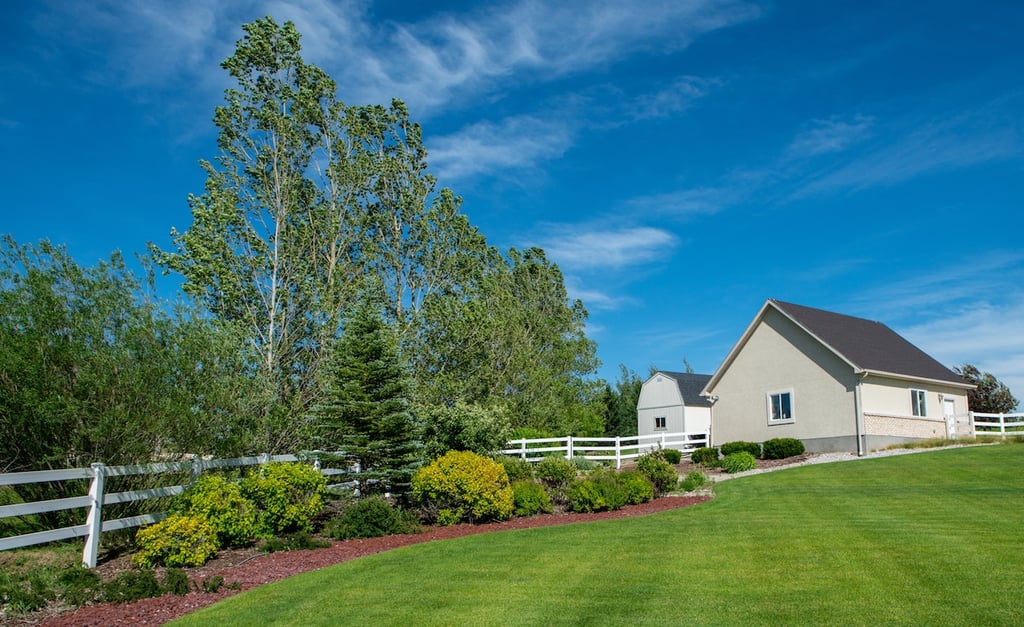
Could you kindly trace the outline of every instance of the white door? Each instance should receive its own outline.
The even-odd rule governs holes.
[[[943,413],[945,417],[947,426],[947,434],[950,439],[955,439],[957,434],[955,412],[955,403],[953,398],[943,398]]]

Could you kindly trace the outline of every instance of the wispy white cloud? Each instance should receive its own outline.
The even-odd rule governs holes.
[[[901,329],[903,335],[947,366],[957,366],[970,362],[983,371],[990,372],[1007,385],[1018,399],[1024,401],[1024,335],[1020,332],[1021,322],[1024,318],[1024,297],[1012,302],[999,305],[983,302],[951,312],[936,319]]]
[[[496,123],[480,122],[467,126],[452,134],[429,139],[429,158],[432,170],[444,182],[461,179],[484,173],[489,174],[535,168],[539,162],[559,157],[568,149],[572,142],[574,130],[570,124],[562,120],[547,120],[529,116],[514,116]]]
[[[815,119],[807,123],[806,128],[799,133],[784,151],[784,157],[799,159],[813,157],[825,154],[840,152],[865,139],[869,134],[873,121],[872,117],[861,115],[856,115],[849,119],[842,119],[836,116],[826,119]]]
[[[122,3],[109,0],[73,5],[55,0],[37,17],[36,27],[50,31],[84,50],[104,49],[103,60],[91,77],[100,83],[116,81],[138,87],[175,88],[188,81],[205,85],[225,82],[219,65],[242,35],[240,24],[264,15],[295,22],[303,37],[304,56],[332,74],[340,84],[343,98],[352,103],[387,102],[393,97],[404,99],[420,117],[468,101],[467,96],[500,95],[510,86],[536,83],[583,72],[598,71],[626,56],[638,53],[661,55],[683,49],[702,34],[757,18],[761,12],[757,5],[737,0],[666,0],[645,4],[641,11],[630,1],[548,3],[530,0],[492,4],[486,8],[458,13],[438,12],[414,23],[378,19],[366,0],[242,0],[230,3],[212,3],[201,0],[153,0],[142,3]],[[680,83],[683,94],[697,86]],[[667,99],[660,106],[674,106]]]
[[[721,187],[706,187],[680,190],[666,193],[639,196],[626,200],[624,205],[635,211],[648,212],[656,215],[680,218],[714,214],[734,204],[745,192],[741,186],[723,186]]]
[[[562,225],[549,228],[549,234],[540,245],[559,266],[575,271],[592,271],[602,269],[618,269],[651,262],[665,258],[677,244],[677,238],[668,231],[651,227],[636,227],[621,229],[580,230],[579,226]]]
[[[642,120],[669,117],[685,111],[696,101],[706,96],[714,86],[719,84],[719,80],[693,76],[681,76],[667,86],[651,93],[640,94],[630,105],[631,117],[635,120]]]
[[[832,193],[838,190],[861,190],[866,188],[891,186],[923,175],[965,168],[1021,155],[1024,150],[1024,139],[1019,121],[1008,120],[990,105],[973,111],[967,111],[951,118],[921,123],[904,123],[905,131],[894,129],[887,134],[887,139],[876,142],[876,148],[861,153],[855,158],[822,175],[818,175],[794,194],[795,198]]]

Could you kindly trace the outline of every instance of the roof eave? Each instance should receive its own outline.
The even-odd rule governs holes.
[[[916,376],[876,370],[862,369],[854,371],[859,375],[867,375],[906,381],[943,385],[966,390],[976,389],[976,385],[964,382],[960,382]]]

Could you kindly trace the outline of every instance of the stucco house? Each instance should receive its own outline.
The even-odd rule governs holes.
[[[968,412],[967,391],[974,387],[882,323],[770,299],[758,313],[701,392],[711,403],[711,445],[739,440],[756,441],[785,437],[801,439],[809,452],[850,451],[859,454],[905,441],[944,437],[948,434],[947,416]]]
[[[656,371],[642,385],[637,405],[638,421],[638,435],[649,435],[662,432],[673,433],[708,433],[711,417],[711,402],[700,394],[711,378],[711,375],[662,371]]]

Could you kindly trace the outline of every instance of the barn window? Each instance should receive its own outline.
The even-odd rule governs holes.
[[[927,416],[926,401],[926,390],[911,390],[912,412],[913,416]]]
[[[666,429],[666,417],[662,416],[660,417],[655,417],[655,429]]]
[[[768,424],[790,423],[794,421],[793,404],[793,396],[792,391],[780,391],[778,392],[771,392],[767,394],[768,406]]]

